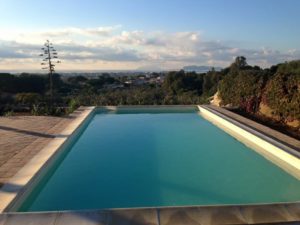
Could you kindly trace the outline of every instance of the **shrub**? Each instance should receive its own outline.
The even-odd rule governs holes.
[[[300,119],[300,74],[290,73],[284,73],[278,72],[268,83],[264,95],[264,99],[268,105],[272,108],[275,114],[279,116],[283,119]]]
[[[14,113],[11,109],[11,111],[8,111],[4,113],[5,118],[6,117],[9,117],[14,115]]]
[[[28,105],[32,105],[37,103],[37,102],[41,101],[42,98],[41,95],[40,95],[36,93],[17,93],[15,96],[15,98],[16,102]]]
[[[70,100],[68,106],[68,113],[71,113],[75,111],[80,105],[78,101],[78,100],[73,98],[73,99]]]
[[[38,104],[34,104],[31,111],[31,114],[35,116],[61,116],[65,114],[65,112],[64,108],[61,107]]]

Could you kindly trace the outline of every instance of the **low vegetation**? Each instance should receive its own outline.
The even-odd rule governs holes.
[[[246,58],[241,56],[237,58],[229,67],[218,71],[212,70],[206,73],[201,73],[178,71],[163,73],[156,73],[148,74],[148,79],[156,82],[144,82],[146,75],[122,76],[114,76],[105,73],[97,77],[74,76],[68,77],[62,77],[58,74],[53,75],[54,98],[49,99],[49,77],[44,75],[23,74],[19,75],[5,74],[0,74],[0,114],[5,115],[21,112],[30,113],[34,115],[61,115],[72,112],[80,105],[144,105],[197,104],[208,103],[210,98],[218,91],[218,95],[221,105],[229,107],[248,115],[261,115],[284,124],[292,124],[299,129],[300,111],[300,61],[293,61],[275,65],[270,68],[265,69],[255,66],[248,65]]]

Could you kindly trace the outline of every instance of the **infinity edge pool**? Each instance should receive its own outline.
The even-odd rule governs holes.
[[[32,191],[32,187],[42,179],[44,173],[61,154],[67,154],[64,150],[84,129],[89,124],[89,120],[93,117],[94,113],[98,111],[116,110],[121,109],[126,111],[126,109],[132,110],[133,108],[140,112],[159,109],[166,109],[171,111],[175,111],[179,109],[189,111],[197,109],[197,106],[147,106],[117,107],[114,106],[110,107],[101,107],[97,108],[91,107],[85,110],[83,114],[77,118],[72,125],[62,132],[61,137],[58,137],[42,150],[40,155],[39,154],[22,169],[19,172],[12,180],[9,184],[4,186],[0,191],[0,199],[4,199],[0,204],[0,210],[5,211],[10,211],[19,207],[27,196]],[[247,131],[237,123],[233,123],[225,119],[204,107],[198,105],[198,108],[202,116],[242,142],[249,146],[260,154],[280,167],[299,179],[300,164],[298,158],[288,153],[284,150],[258,137],[262,134],[258,133],[260,132],[254,133]],[[40,162],[40,165],[33,168],[33,161]],[[48,154],[45,154],[46,150],[48,150]],[[20,186],[16,188],[17,184]]]

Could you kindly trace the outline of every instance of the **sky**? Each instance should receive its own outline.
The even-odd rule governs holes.
[[[194,0],[64,0],[0,0],[0,71],[40,71],[40,49],[48,38],[57,49],[61,62],[56,71],[123,70],[147,69],[176,70],[188,65],[229,66],[236,56],[242,55],[246,57],[249,64],[267,67],[281,62],[300,59],[300,31],[299,27],[300,17],[300,0],[294,0]]]

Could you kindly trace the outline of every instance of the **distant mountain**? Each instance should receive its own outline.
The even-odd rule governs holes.
[[[204,66],[200,66],[192,65],[191,66],[187,66],[183,67],[183,70],[186,72],[190,72],[205,73],[213,69],[212,68],[216,69],[215,70],[215,71],[219,71],[223,68],[219,67]]]
[[[149,65],[151,66],[142,66],[135,69],[135,71],[151,72],[159,72],[163,71],[163,69],[157,66]]]

